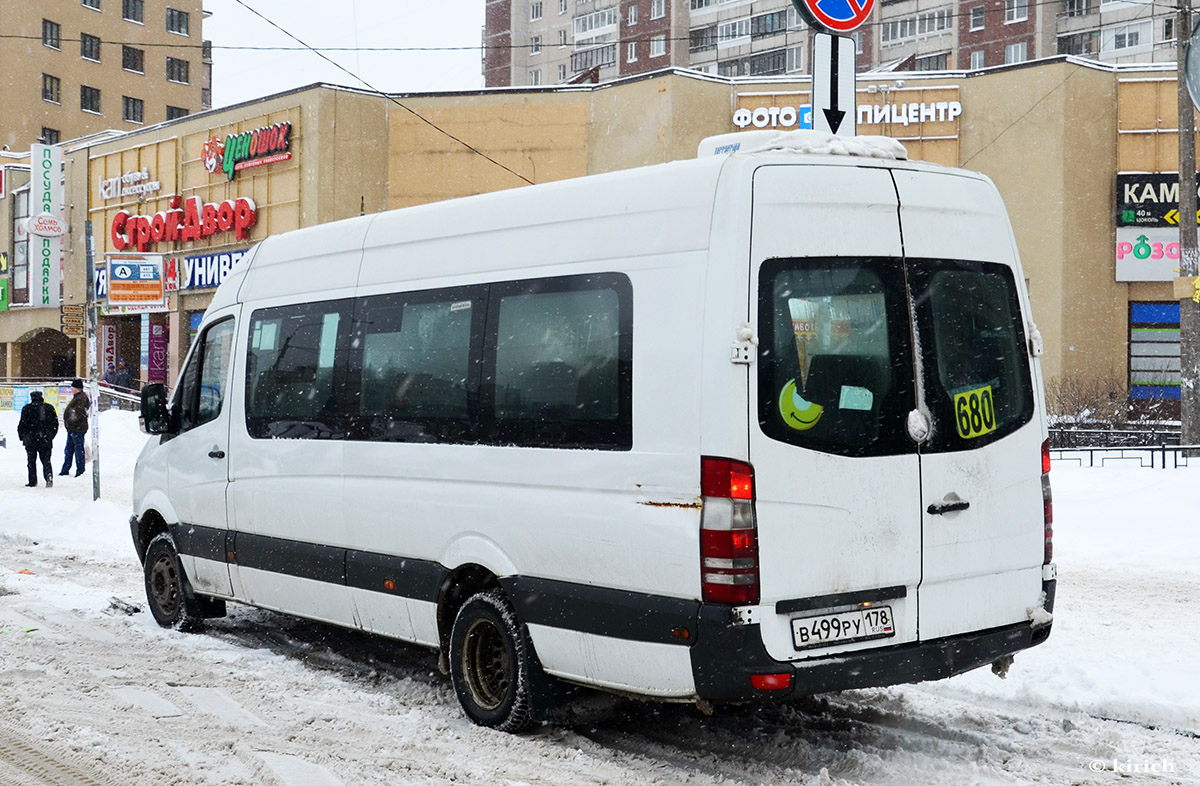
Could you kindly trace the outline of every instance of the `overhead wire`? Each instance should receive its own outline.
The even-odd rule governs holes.
[[[338,63],[321,52],[311,47],[305,42],[250,6],[243,0],[236,0],[236,2],[290,38],[362,84],[372,91],[388,100],[431,128],[528,184],[532,185],[533,181],[490,156],[426,118],[394,97],[375,87],[357,74]]]

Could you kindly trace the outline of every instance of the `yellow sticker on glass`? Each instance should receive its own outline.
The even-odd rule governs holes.
[[[958,435],[964,439],[972,439],[995,431],[997,426],[991,385],[984,386],[959,392],[954,395],[955,418]]]
[[[797,389],[796,380],[790,380],[784,387],[780,394],[778,404],[780,413],[785,423],[794,430],[806,430],[811,428],[817,423],[823,411],[823,406],[808,401],[802,397]]]

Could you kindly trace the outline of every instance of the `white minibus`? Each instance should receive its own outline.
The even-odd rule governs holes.
[[[238,602],[436,648],[467,715],[481,725],[516,731],[543,717],[568,686],[585,686],[652,700],[721,704],[943,678],[988,664],[998,671],[1049,635],[1055,586],[1041,349],[1010,224],[996,187],[981,174],[906,160],[902,146],[891,140],[761,132],[705,141],[697,158],[364,216],[269,237],[248,252],[214,294],[172,394],[153,384],[142,395],[143,426],[152,436],[137,462],[131,527],[153,615],[162,625],[190,629]]]

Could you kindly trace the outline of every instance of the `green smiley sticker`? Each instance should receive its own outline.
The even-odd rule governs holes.
[[[797,389],[796,381],[792,379],[786,384],[780,394],[778,406],[784,421],[791,429],[804,431],[812,428],[818,421],[823,411],[823,406],[808,401],[801,396]]]

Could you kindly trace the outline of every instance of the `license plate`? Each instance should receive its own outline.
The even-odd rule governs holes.
[[[845,612],[793,619],[792,626],[795,649],[799,650],[808,648],[828,646],[834,644],[870,639],[891,637],[895,635],[894,622],[890,606],[880,606]]]

